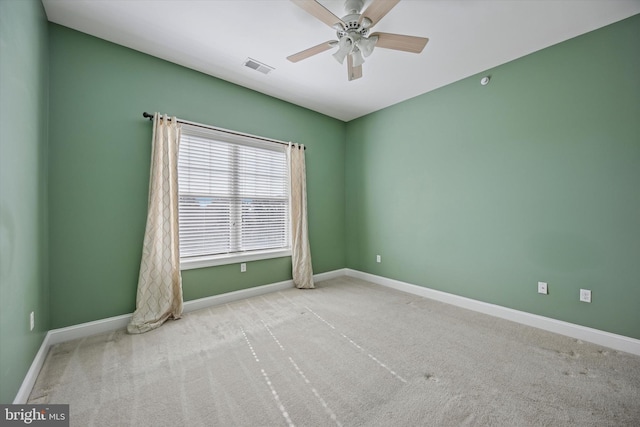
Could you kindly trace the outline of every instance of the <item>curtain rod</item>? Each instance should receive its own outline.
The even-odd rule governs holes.
[[[249,137],[260,140],[289,146],[290,144],[289,142],[253,135],[229,130],[199,123],[184,120],[177,118],[176,119],[177,122],[203,128],[222,132],[234,135],[240,136],[244,136]],[[153,121],[154,115],[143,111],[143,117]],[[306,151],[306,146],[304,148]]]

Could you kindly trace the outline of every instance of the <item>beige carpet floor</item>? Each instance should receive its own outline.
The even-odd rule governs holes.
[[[128,335],[122,330],[52,346],[28,403],[70,403],[71,426],[464,426],[640,426],[640,357],[385,288],[352,278],[345,277],[318,283],[317,290],[288,290],[197,311],[143,335]]]

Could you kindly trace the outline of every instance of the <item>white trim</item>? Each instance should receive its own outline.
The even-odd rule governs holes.
[[[180,268],[182,271],[187,270],[208,267],[232,264],[261,260],[285,257],[291,257],[291,248],[286,248],[284,249],[267,250],[261,251],[256,251],[245,253],[236,253],[220,255],[180,259]]]
[[[14,399],[13,404],[26,404],[38,376],[43,365],[50,346],[50,332],[47,333],[21,385]]]
[[[55,345],[60,343],[82,338],[103,333],[109,332],[126,327],[132,316],[132,314],[127,314],[123,315],[112,317],[56,329],[50,330],[48,334],[49,338],[49,345]]]
[[[239,137],[244,138],[248,138],[262,141],[270,143],[274,143],[286,146],[292,143],[288,142],[271,138],[260,136],[255,135],[238,131],[232,130],[227,129],[206,124],[199,123],[178,118],[176,118],[176,122],[197,128],[204,128],[204,129],[225,134],[230,138],[235,138]],[[193,133],[198,133],[198,129],[192,129]],[[236,142],[236,139],[233,139],[232,142]]]
[[[291,288],[294,286],[292,280],[288,280],[271,284],[254,287],[212,296],[202,298],[185,302],[183,306],[183,312],[187,313],[206,308],[248,298],[278,291]]]
[[[640,340],[629,337],[550,318],[480,301],[404,282],[350,269],[345,269],[346,275],[405,292],[424,297],[500,318],[593,343],[640,356]]]
[[[50,347],[60,343],[125,328],[131,319],[132,314],[126,314],[48,331],[29,369],[13,402],[15,404],[25,404],[29,396],[44,362]],[[292,279],[280,282],[259,286],[184,302],[183,312],[188,313],[196,310],[282,290],[294,287]],[[314,275],[314,281],[321,281],[346,275],[346,269],[341,269]]]
[[[615,349],[640,356],[640,340],[574,324],[512,309],[467,298],[351,269],[345,268],[314,275],[314,281],[318,282],[343,276],[356,277],[373,283],[497,317]],[[59,343],[125,328],[132,315],[128,314],[52,330],[47,333],[32,363],[14,400],[13,404],[23,404],[27,401],[50,347]],[[184,302],[184,312],[188,313],[196,310],[282,290],[292,288],[294,283],[290,280],[246,289]]]
[[[327,272],[323,273],[316,274],[313,276],[314,282],[319,282],[336,278],[347,275],[347,270],[346,268],[344,269],[340,269]]]

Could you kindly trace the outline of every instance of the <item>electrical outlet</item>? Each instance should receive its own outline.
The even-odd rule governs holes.
[[[543,294],[548,294],[548,284],[545,282],[538,282],[538,293]]]
[[[376,255],[376,261],[377,263],[381,263],[381,255]]]
[[[590,303],[591,301],[591,290],[584,289],[580,289],[580,301]]]
[[[246,263],[241,263],[240,267],[240,271],[242,272],[246,272]]]
[[[33,310],[30,314],[30,331],[34,331],[33,330],[35,326],[35,321],[34,314]]]

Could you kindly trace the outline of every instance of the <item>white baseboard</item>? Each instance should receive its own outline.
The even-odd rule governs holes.
[[[198,299],[185,302],[183,306],[183,312],[186,313],[192,312],[197,310],[227,303],[265,294],[291,288],[294,286],[292,280],[288,280],[271,284],[254,287]]]
[[[346,275],[405,292],[446,303],[467,309],[556,333],[640,356],[640,340],[550,318],[463,297],[456,295],[367,273],[350,269],[345,269]]]
[[[126,327],[132,316],[132,314],[126,314],[89,322],[62,328],[50,330],[47,334],[49,338],[49,345],[55,345],[60,343],[82,338],[103,333],[109,332]]]
[[[490,315],[611,348],[640,356],[640,340],[558,320],[471,299],[355,270],[345,268],[314,275],[314,281],[318,282],[344,276],[356,277],[376,284]],[[131,318],[132,314],[127,314],[52,330],[47,333],[14,400],[13,404],[25,404],[27,400],[51,346],[59,343],[125,328]],[[290,280],[184,302],[184,312],[186,313],[213,306],[291,288],[294,283]]]
[[[44,362],[50,347],[56,344],[125,328],[131,319],[132,313],[94,321],[48,331],[32,363],[14,400],[13,404],[25,404],[29,396]],[[184,302],[183,313],[193,312],[200,309],[244,299],[294,287],[292,279],[281,282],[259,286]],[[318,282],[345,275],[346,268],[314,275],[314,281]]]
[[[13,404],[26,404],[27,400],[36,381],[38,375],[44,363],[46,356],[51,345],[49,341],[50,336],[48,331],[39,349],[14,399]]]
[[[347,270],[345,267],[344,269],[340,269],[314,275],[313,278],[314,278],[314,282],[319,282],[336,278],[347,275]]]
[[[213,306],[248,298],[282,290],[291,288],[295,285],[292,280],[284,281],[250,288],[212,296],[190,301],[184,302],[183,312],[186,313]],[[314,282],[318,282],[335,278],[346,275],[346,268],[313,275]]]

